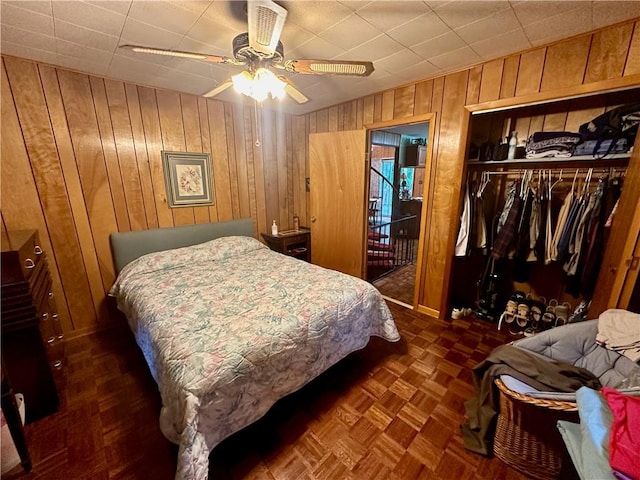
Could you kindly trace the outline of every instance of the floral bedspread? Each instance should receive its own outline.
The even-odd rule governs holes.
[[[260,418],[279,399],[301,387],[351,352],[363,348],[374,334],[393,342],[400,338],[388,308],[378,291],[365,281],[273,252],[253,238],[236,236],[217,239],[199,245],[145,255],[129,264],[122,270],[110,292],[117,300],[119,309],[123,311],[159,387],[163,405],[160,417],[160,426],[165,436],[179,445],[177,479],[207,479],[209,452],[225,438]]]

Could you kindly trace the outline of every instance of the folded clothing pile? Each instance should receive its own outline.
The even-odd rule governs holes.
[[[640,314],[621,309],[608,309],[599,316],[598,329],[598,333],[596,337],[596,343],[606,348],[617,352],[636,362],[640,362]]]
[[[576,145],[581,142],[581,135],[576,133],[561,131],[559,132],[536,132],[527,138],[526,149],[526,158],[561,157],[571,157]]]

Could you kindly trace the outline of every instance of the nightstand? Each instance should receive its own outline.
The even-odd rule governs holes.
[[[298,230],[290,230],[282,231],[275,235],[267,233],[261,233],[262,237],[272,250],[310,262],[311,258],[310,229],[302,227]]]

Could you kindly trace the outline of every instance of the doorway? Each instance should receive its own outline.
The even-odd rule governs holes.
[[[422,213],[425,172],[425,156],[426,146],[429,139],[429,122],[420,122],[401,125],[394,125],[370,130],[369,139],[370,166],[369,173],[369,214],[367,244],[366,278],[389,300],[412,309],[415,303],[419,236]],[[422,159],[417,153],[423,150]]]

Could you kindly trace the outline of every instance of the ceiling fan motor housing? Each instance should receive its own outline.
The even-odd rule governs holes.
[[[273,63],[281,63],[284,57],[282,42],[279,41],[275,50],[269,54],[259,52],[249,46],[249,34],[245,32],[235,37],[232,42],[233,48],[233,54],[236,59],[240,61],[246,61],[247,63],[258,62],[262,60],[269,60]]]

